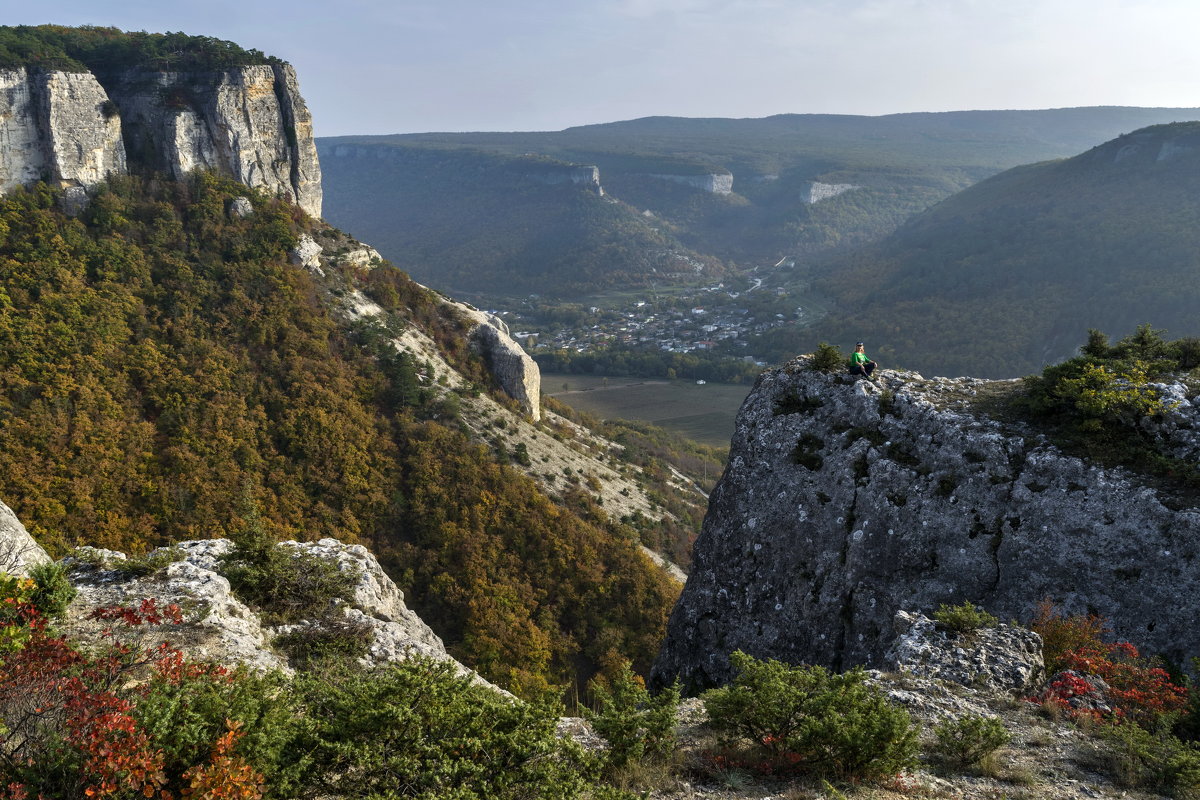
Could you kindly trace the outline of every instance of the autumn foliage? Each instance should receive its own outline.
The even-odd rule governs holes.
[[[1072,710],[1071,699],[1094,694],[1097,688],[1087,676],[1099,677],[1107,687],[1107,698],[1112,707],[1112,721],[1127,720],[1147,727],[1163,715],[1178,712],[1187,704],[1187,689],[1175,683],[1157,659],[1144,657],[1131,642],[1105,642],[1102,637],[1112,632],[1103,619],[1096,615],[1064,616],[1056,612],[1051,603],[1044,601],[1038,608],[1030,627],[1042,636],[1047,670],[1052,674],[1067,671],[1075,672],[1057,677],[1036,701],[1053,703],[1066,710]]]
[[[324,283],[290,264],[287,253],[302,233],[330,242],[341,236],[284,202],[211,175],[197,174],[184,182],[114,177],[77,220],[59,213],[54,192],[41,184],[0,197],[0,479],[7,501],[42,545],[59,555],[82,543],[132,552],[258,524],[269,540],[336,538],[368,544],[399,583],[409,603],[440,635],[454,654],[494,681],[529,698],[547,686],[585,681],[600,665],[627,658],[644,671],[654,657],[678,589],[638,552],[636,532],[594,509],[550,501],[534,482],[471,441],[453,412],[457,394],[417,380],[422,367],[396,353],[379,329],[351,328],[331,314],[328,292],[364,291],[386,308],[393,328],[420,328],[470,381],[486,388],[489,373],[467,345],[464,320],[447,304],[392,266],[329,268]],[[226,213],[234,195],[250,195],[255,213],[244,219]]]
[[[203,759],[189,765],[171,763],[155,735],[139,719],[137,705],[158,684],[177,685],[199,679],[232,683],[231,673],[223,668],[189,662],[166,642],[148,648],[123,641],[121,631],[144,625],[168,625],[182,622],[179,606],[164,606],[147,599],[135,607],[97,608],[92,617],[115,624],[105,632],[106,645],[93,654],[50,632],[43,617],[27,607],[20,612],[27,634],[22,646],[6,655],[0,669],[0,778],[4,787],[0,797],[116,798],[134,795],[165,800],[182,797],[254,800],[262,796],[262,778],[234,750],[241,735],[236,722],[226,721],[227,730],[214,741]],[[17,582],[15,597],[4,597],[6,607],[28,588]]]

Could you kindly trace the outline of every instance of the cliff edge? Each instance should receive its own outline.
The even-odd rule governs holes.
[[[1110,619],[1116,632],[1179,664],[1200,651],[1200,580],[1194,567],[1200,541],[1200,509],[1185,497],[1167,496],[1132,472],[1102,467],[1065,454],[1032,429],[988,416],[980,399],[1015,389],[1013,381],[925,378],[914,372],[883,371],[876,383],[813,371],[806,355],[762,375],[739,412],[727,469],[712,495],[689,579],[674,612],[653,675],[660,684],[678,676],[693,690],[729,679],[728,653],[740,649],[757,656],[843,668],[855,664],[878,666],[893,637],[892,620],[898,609],[935,610],[939,604],[971,600],[1003,618],[1027,619],[1038,601],[1048,597],[1069,613],[1097,613]],[[1200,396],[1189,399],[1182,383],[1172,390],[1181,397],[1163,431],[1166,446],[1176,448],[1179,429],[1200,430]]]

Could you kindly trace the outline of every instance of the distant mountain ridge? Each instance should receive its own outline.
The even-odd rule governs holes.
[[[1095,107],[1028,111],[976,111],[898,114],[879,117],[789,114],[759,119],[696,119],[653,117],[549,132],[437,133],[319,138],[327,192],[327,216],[337,224],[377,244],[384,254],[437,288],[482,293],[532,291],[511,280],[488,281],[475,254],[509,238],[507,259],[491,259],[509,277],[535,274],[543,292],[569,296],[584,286],[638,285],[660,246],[650,228],[688,250],[743,267],[772,265],[787,255],[803,259],[876,241],[915,214],[992,174],[1022,164],[1071,155],[1125,132],[1158,123],[1200,119],[1200,109]],[[462,176],[485,177],[472,165],[487,156],[519,159],[550,158],[566,164],[595,165],[607,194],[648,215],[640,227],[609,209],[560,197],[495,194],[485,181],[466,191]],[[460,167],[433,171],[387,158],[370,169],[330,154],[345,146],[415,154],[432,151]],[[839,194],[812,194],[813,184],[857,187]],[[627,244],[615,257],[608,250],[614,238]],[[493,225],[475,218],[487,213]]]
[[[1200,335],[1200,229],[1200,122],[1152,126],[1117,138],[1068,159],[1018,167],[975,185],[915,218],[885,240],[829,264],[819,285],[838,299],[841,308],[808,336],[841,342],[870,338],[874,352],[886,361],[940,374],[969,372],[994,378],[1024,374],[1070,355],[1089,327],[1122,336],[1150,319],[1176,337]]]

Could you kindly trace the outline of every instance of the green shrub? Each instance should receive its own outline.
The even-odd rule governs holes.
[[[236,751],[258,772],[264,776],[267,786],[298,780],[303,776],[301,765],[285,763],[283,753],[297,734],[296,705],[283,677],[277,673],[261,673],[242,667],[230,672],[218,667],[183,664],[178,671],[155,675],[139,692],[132,714],[156,749],[163,752],[166,772],[176,778],[190,765],[206,762],[213,742],[235,723],[240,733]]]
[[[351,600],[359,575],[340,569],[337,563],[297,548],[280,546],[266,535],[252,516],[250,522],[244,530],[232,536],[235,546],[222,562],[222,573],[229,581],[234,592],[248,604],[258,609],[271,621],[289,623],[327,615],[333,599]]]
[[[999,624],[999,620],[993,615],[980,608],[975,606],[968,600],[960,605],[954,607],[942,603],[932,616],[935,622],[945,629],[956,634],[970,634],[981,629],[994,627]]]
[[[588,685],[595,710],[585,710],[585,715],[597,733],[609,743],[609,749],[605,758],[606,770],[611,774],[631,764],[647,759],[664,759],[673,752],[675,743],[675,716],[680,700],[680,691],[677,683],[652,697],[626,661],[614,677],[608,680],[595,679]]]
[[[373,637],[372,628],[367,624],[348,619],[325,619],[318,625],[307,625],[299,626],[275,637],[273,644],[287,655],[290,665],[298,669],[317,669],[337,661],[350,662],[366,656]]]
[[[118,559],[106,564],[107,568],[131,577],[141,577],[154,574],[164,569],[170,564],[183,560],[185,556],[182,550],[176,547],[158,549],[143,555],[134,555],[122,560]]]
[[[30,571],[30,577],[35,581],[35,587],[31,595],[30,600],[39,613],[48,618],[60,618],[77,593],[68,578],[66,569],[57,563],[46,563],[34,566]]]
[[[860,667],[843,674],[834,674],[819,666],[791,666],[775,660],[760,661],[739,651],[730,656],[738,674],[730,686],[705,692],[704,701],[712,726],[726,737],[747,747],[756,762],[761,754],[779,769],[790,769],[838,779],[866,779],[891,774],[914,765],[917,748],[917,730],[907,712],[890,704],[882,691],[865,683],[866,674]]]
[[[1118,783],[1128,788],[1142,788],[1167,793],[1182,800],[1197,800],[1200,796],[1200,749],[1194,744],[1186,744],[1168,733],[1153,733],[1131,722],[1123,722],[1116,725],[1100,727],[1099,734],[1105,746],[1103,753],[1106,769]]]
[[[514,702],[455,673],[452,665],[419,657],[378,670],[299,675],[294,682],[304,726],[287,751],[291,763],[304,765],[303,782],[295,777],[277,783],[275,790],[279,797],[339,796],[471,800],[570,800],[590,790],[597,765],[574,741],[559,739],[555,733],[561,707],[549,700],[532,703]]]
[[[944,763],[957,767],[967,767],[979,764],[985,757],[997,749],[1009,743],[1012,738],[999,718],[967,714],[956,720],[947,720],[936,726],[934,730],[937,741],[934,753]]]
[[[814,352],[809,367],[814,370],[829,373],[843,371],[847,368],[846,358],[836,345],[820,342]]]

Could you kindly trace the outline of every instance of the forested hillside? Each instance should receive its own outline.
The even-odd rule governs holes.
[[[960,193],[907,224],[886,240],[829,264],[818,286],[836,298],[840,309],[803,336],[777,336],[772,354],[777,356],[821,338],[839,342],[869,339],[869,352],[887,363],[949,375],[1008,377],[1036,371],[1043,365],[1071,356],[1082,333],[1092,327],[1124,336],[1145,320],[1153,320],[1176,337],[1200,334],[1200,231],[1200,123],[1152,126],[1116,139],[1073,158],[1012,169]]]
[[[574,296],[614,286],[641,286],[682,275],[690,279],[720,275],[724,269],[718,260],[688,251],[662,224],[641,216],[625,204],[599,194],[594,184],[570,182],[571,165],[543,158],[504,156],[477,151],[388,144],[365,147],[338,147],[336,139],[321,142],[327,219],[369,242],[419,280],[456,295],[523,295]]]
[[[287,254],[302,235],[340,236],[293,206],[207,174],[179,184],[140,177],[114,180],[76,220],[57,211],[56,193],[42,185],[0,199],[0,475],[6,498],[39,540],[60,555],[79,543],[136,551],[182,539],[228,535],[255,525],[276,538],[313,539],[329,535],[370,545],[455,655],[493,680],[523,693],[585,677],[598,667],[624,657],[644,665],[652,657],[677,588],[637,550],[635,531],[610,519],[583,492],[556,505],[529,479],[468,438],[449,390],[430,391],[423,367],[331,316],[332,299],[361,289],[392,313],[393,329],[414,326],[436,339],[443,355],[479,387],[489,383],[483,363],[466,348],[464,320],[448,305],[387,264],[370,269],[347,265],[318,274],[290,265]],[[244,219],[227,211],[234,196],[250,194],[254,212]]]

